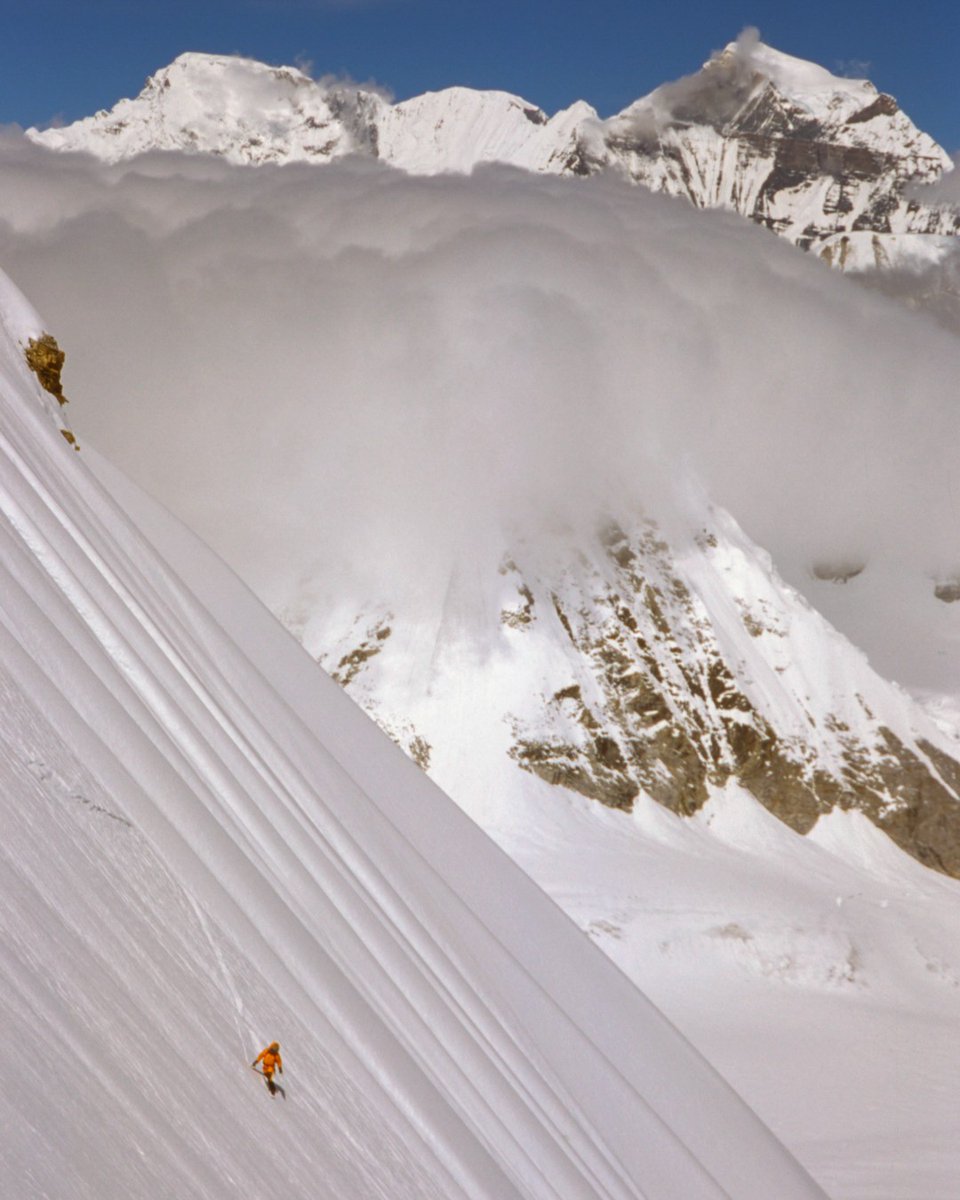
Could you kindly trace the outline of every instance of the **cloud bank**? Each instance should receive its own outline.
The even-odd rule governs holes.
[[[380,590],[501,544],[519,530],[589,520],[601,509],[664,508],[683,479],[694,479],[731,511],[789,574],[820,560],[885,562],[905,571],[943,574],[960,567],[956,450],[960,442],[960,342],[731,215],[704,212],[610,179],[562,180],[491,167],[467,177],[409,178],[372,162],[246,170],[208,159],[161,154],[110,167],[81,156],[58,156],[9,136],[1,141],[0,262],[42,312],[67,352],[66,382],[74,428],[186,520],[274,605],[306,568]]]

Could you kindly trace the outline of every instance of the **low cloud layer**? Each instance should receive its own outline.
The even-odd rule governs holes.
[[[304,568],[353,573],[373,588],[499,543],[502,531],[588,519],[603,506],[660,508],[692,480],[730,510],[789,572],[810,561],[873,560],[940,574],[960,568],[956,453],[960,440],[960,342],[731,215],[702,212],[611,179],[557,180],[491,167],[468,177],[408,178],[372,162],[245,170],[207,159],[157,155],[114,167],[40,150],[11,135],[1,143],[0,262],[38,307],[67,352],[66,380],[74,429],[175,510],[273,602]]]

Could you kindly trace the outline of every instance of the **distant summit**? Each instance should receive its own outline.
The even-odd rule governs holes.
[[[498,162],[539,173],[582,175],[611,170],[651,189],[688,198],[696,207],[732,209],[841,267],[883,265],[915,253],[922,238],[925,258],[941,239],[955,237],[960,229],[959,215],[906,198],[906,184],[935,181],[952,166],[948,154],[901,111],[896,100],[867,81],[840,78],[821,67],[768,47],[748,33],[712,57],[697,74],[661,86],[606,121],[582,101],[552,116],[525,99],[502,92],[454,87],[393,104],[374,89],[332,79],[313,80],[297,68],[269,66],[244,58],[186,53],[148,79],[141,94],[64,128],[26,131],[31,140],[55,150],[86,152],[111,162],[158,150],[218,155],[238,164],[327,163],[347,155],[368,156],[413,174],[467,173],[480,164]]]
[[[915,235],[955,236],[960,226],[956,213],[927,207],[904,197],[906,183],[933,182],[952,166],[948,154],[901,111],[894,97],[878,92],[871,82],[841,78],[819,67],[743,37],[709,60],[698,73],[655,90],[604,124],[602,139],[586,163],[592,169],[615,165],[635,181],[655,190],[687,197],[696,207],[733,209],[798,244],[844,266],[849,256],[873,256],[877,265],[907,248]]]
[[[598,120],[595,111],[582,103],[551,119],[532,103],[506,93],[455,87],[393,105],[376,91],[349,83],[311,79],[295,67],[272,67],[244,58],[187,53],[149,78],[140,95],[62,129],[28,130],[30,139],[57,150],[84,151],[113,162],[154,150],[215,154],[241,165],[300,162],[326,163],[349,154],[373,156],[412,173],[467,172],[481,162],[507,162],[533,170],[561,173],[566,167],[556,154],[575,152],[574,136],[585,120]]]

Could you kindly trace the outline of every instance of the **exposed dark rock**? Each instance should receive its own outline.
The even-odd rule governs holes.
[[[406,749],[408,754],[424,772],[429,770],[432,748],[429,742],[420,735],[415,735],[410,741]]]
[[[673,569],[669,550],[650,525],[639,538],[630,539],[618,525],[606,528],[602,540],[621,581],[615,592],[597,585],[589,606],[574,612],[554,596],[554,608],[567,634],[591,670],[590,702],[577,682],[546,697],[537,737],[515,720],[512,755],[520,766],[552,784],[561,785],[614,808],[629,809],[640,790],[679,814],[691,814],[704,804],[711,788],[735,779],[796,832],[807,833],[820,815],[836,807],[860,809],[917,860],[960,878],[960,764],[928,743],[913,751],[888,729],[878,728],[870,745],[862,742],[836,717],[825,722],[839,752],[839,770],[826,770],[808,745],[786,743],[755,708],[723,656],[714,631]],[[780,633],[758,611],[750,614],[752,636]],[[826,577],[853,577],[846,569]]]
[[[518,608],[502,609],[501,614],[501,622],[514,629],[522,629],[530,625],[534,621],[535,598],[526,584],[521,584],[518,590],[522,603]]]
[[[843,560],[829,561],[825,560],[813,564],[811,570],[814,577],[820,580],[838,583],[845,583],[861,574],[867,565],[864,561],[856,560]]]
[[[893,115],[900,110],[896,99],[888,94],[880,93],[874,102],[847,119],[847,124],[851,125],[868,121],[879,115]]]
[[[62,387],[61,375],[66,356],[52,335],[44,332],[39,338],[29,340],[24,352],[27,364],[37,377],[43,389],[56,398],[62,406],[68,402]]]
[[[936,598],[944,602],[949,603],[960,601],[960,577],[937,582],[934,587],[934,594]]]
[[[392,618],[387,616],[368,629],[364,638],[356,647],[342,656],[335,669],[331,673],[332,678],[342,686],[347,689],[354,681],[370,659],[379,654],[392,632],[389,622]]]

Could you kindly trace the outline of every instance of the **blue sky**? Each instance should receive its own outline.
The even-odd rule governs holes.
[[[846,74],[867,75],[882,89],[894,93],[912,118],[953,152],[960,149],[960,91],[956,66],[960,53],[960,0],[874,0],[870,3],[807,0],[803,5],[740,0],[0,0],[0,123],[45,124],[55,117],[73,120],[139,91],[146,76],[186,49],[243,54],[273,63],[308,62],[315,73],[342,73],[360,81],[376,80],[400,98],[456,83],[517,92],[551,112],[582,97],[608,116],[661,82],[695,70],[709,53],[754,24],[769,44]]]

